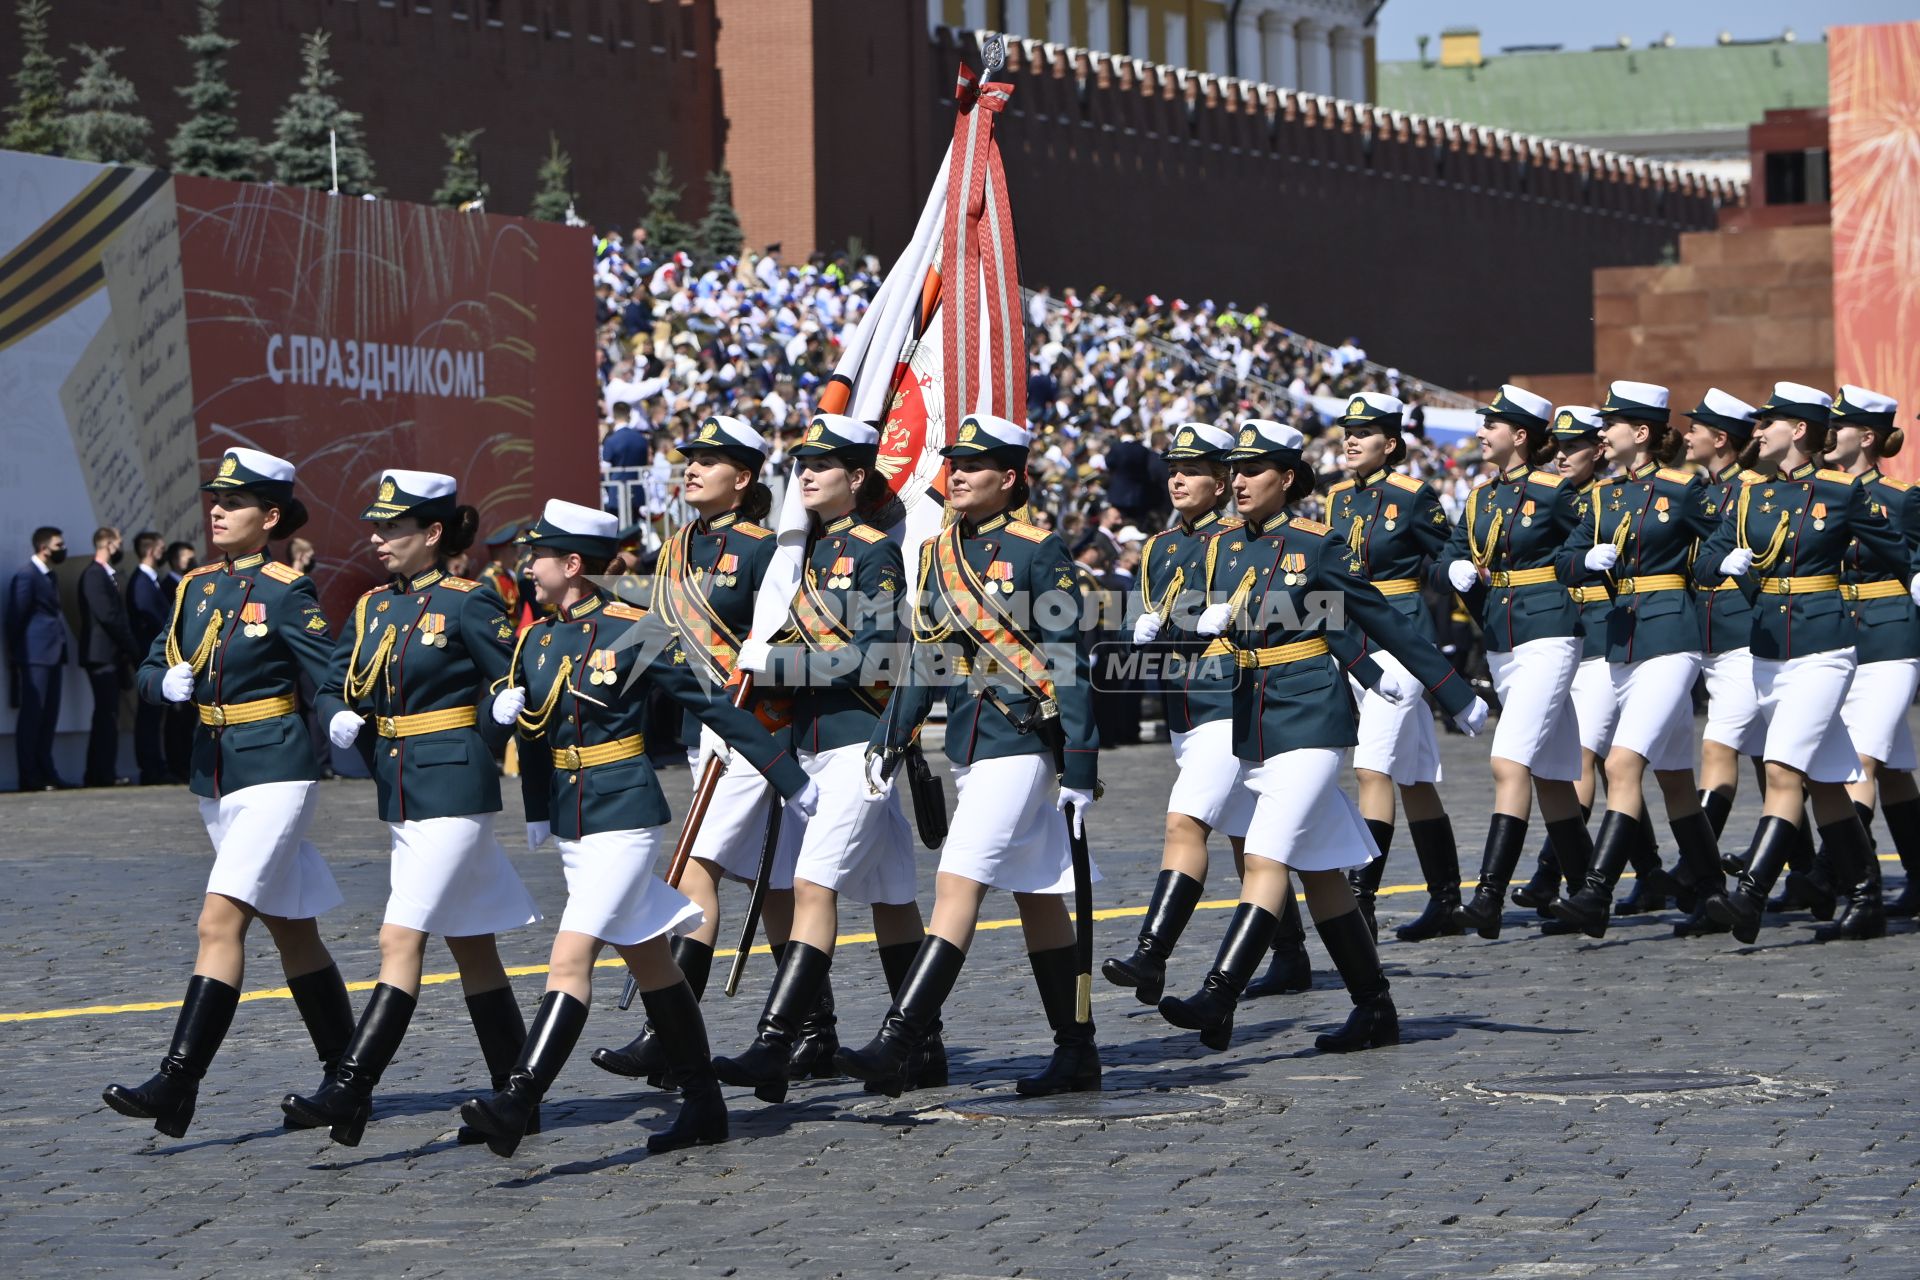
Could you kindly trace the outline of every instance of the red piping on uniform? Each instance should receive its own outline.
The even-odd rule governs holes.
[[[396,664],[397,669],[391,692],[395,705],[391,707],[392,714],[396,716],[404,713],[404,663],[408,646],[404,641],[396,645],[398,660]],[[399,763],[396,769],[395,789],[399,800],[399,821],[406,821],[404,777],[407,745],[405,739],[397,737],[393,740]],[[423,593],[421,608],[412,625],[413,633],[417,635],[421,621],[424,617],[431,599],[430,594]]]

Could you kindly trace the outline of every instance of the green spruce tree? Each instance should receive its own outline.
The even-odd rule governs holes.
[[[251,182],[259,177],[259,143],[241,135],[236,113],[237,94],[226,78],[227,55],[239,42],[219,32],[221,0],[199,0],[199,32],[181,38],[193,60],[192,81],[176,90],[185,101],[190,113],[168,142],[170,167],[177,173]]]
[[[650,177],[647,212],[641,223],[647,228],[649,256],[657,263],[678,252],[694,249],[692,229],[679,217],[678,208],[683,189],[675,183],[672,169],[666,152],[658,152],[657,163]]]
[[[475,129],[442,137],[448,153],[440,185],[431,197],[433,204],[456,209],[476,199],[484,201],[490,192],[488,186],[481,178],[475,141],[485,130]]]
[[[361,128],[362,116],[344,106],[332,92],[340,80],[330,67],[328,35],[314,32],[303,41],[303,70],[299,87],[276,119],[274,140],[264,148],[274,181],[326,191],[332,187],[329,141],[330,132],[337,138],[339,189],[343,195],[381,194],[375,183],[373,162],[365,146]]]
[[[112,164],[141,164],[149,161],[147,140],[152,124],[137,111],[137,92],[130,81],[112,70],[111,59],[123,50],[75,45],[84,64],[73,89],[66,95],[66,111],[60,122],[67,156],[75,159]]]
[[[550,154],[540,166],[536,178],[536,192],[528,214],[535,219],[557,222],[564,222],[573,203],[573,194],[570,187],[570,157],[560,147],[556,136],[550,133]]]
[[[0,147],[38,154],[61,154],[65,142],[60,123],[65,95],[60,76],[60,60],[49,49],[48,21],[49,0],[16,0],[21,56],[20,65],[11,80],[15,99],[6,107],[6,128],[0,136]]]
[[[711,263],[723,257],[736,255],[742,246],[744,238],[738,215],[731,202],[731,177],[728,169],[723,168],[707,176],[711,199],[708,208],[696,230],[696,238],[705,262]]]

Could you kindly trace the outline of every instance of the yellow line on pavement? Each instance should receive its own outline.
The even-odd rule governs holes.
[[[181,1000],[170,1000],[0,1013],[0,1024],[95,1016],[131,1014],[179,1009]],[[1145,905],[1096,910],[1093,917],[1098,921],[1145,916]],[[291,999],[291,991],[285,986],[244,992],[240,1001]],[[873,932],[847,934],[836,938],[836,947],[873,943],[878,940]],[[1424,883],[1380,887],[1378,897],[1425,892]],[[511,978],[547,974],[548,965],[507,966],[506,971]],[[1019,927],[1018,917],[978,922],[977,932]],[[1196,910],[1224,910],[1239,906],[1239,899],[1219,899],[1199,902]],[[438,985],[458,980],[458,972],[423,974],[421,985]],[[614,957],[597,960],[595,968],[624,968],[624,961]],[[348,991],[371,991],[377,983],[372,981],[347,983]],[[738,953],[735,947],[715,950],[715,959],[731,958]],[[753,948],[750,954],[770,954],[770,948],[764,945]],[[1897,856],[1881,854],[1879,861],[1897,864]]]

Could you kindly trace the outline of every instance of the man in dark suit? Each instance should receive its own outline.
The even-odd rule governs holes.
[[[1150,450],[1132,434],[1127,434],[1108,448],[1106,456],[1108,501],[1123,512],[1128,523],[1145,524],[1160,499],[1151,489],[1153,456]]]
[[[612,427],[602,444],[602,460],[606,467],[605,476],[608,482],[604,489],[604,510],[621,513],[619,500],[621,485],[630,485],[641,478],[641,470],[649,464],[651,453],[648,436],[633,424],[631,404],[619,403],[612,407]],[[637,495],[629,513],[622,513],[637,520],[645,495]]]
[[[13,704],[18,708],[15,736],[19,783],[21,790],[47,790],[71,785],[58,777],[52,754],[60,707],[62,669],[69,658],[66,629],[52,567],[65,559],[66,551],[62,530],[41,526],[32,535],[33,556],[9,581],[5,622]]]
[[[103,526],[95,531],[93,560],[80,575],[81,662],[90,683],[93,701],[84,785],[109,787],[123,780],[116,775],[119,739],[118,721],[122,690],[131,687],[133,671],[145,653],[137,649],[115,566],[125,557],[120,530]]]
[[[133,547],[137,563],[128,577],[126,596],[127,614],[137,653],[144,657],[168,622],[168,606],[160,578],[164,540],[157,532],[148,531],[138,534]],[[134,737],[140,785],[155,785],[168,780],[162,737],[165,708],[137,698]]]

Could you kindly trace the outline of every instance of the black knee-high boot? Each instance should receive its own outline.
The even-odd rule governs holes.
[[[1156,1006],[1165,989],[1166,963],[1192,915],[1204,889],[1202,883],[1178,871],[1163,869],[1158,875],[1133,954],[1124,959],[1109,958],[1102,964],[1102,976],[1115,985],[1132,989],[1140,1003]]]
[[[1552,919],[1551,905],[1560,895],[1560,888],[1563,876],[1571,892],[1579,887],[1583,878],[1582,870],[1578,868],[1570,872],[1560,858],[1559,844],[1554,837],[1554,824],[1549,824],[1537,858],[1536,869],[1527,883],[1511,892],[1511,901],[1518,906],[1535,909],[1542,919]],[[1591,813],[1591,806],[1583,804],[1580,808],[1580,826],[1584,832]],[[1590,841],[1584,846],[1590,851]]]
[[[1700,805],[1711,826],[1716,841],[1722,836],[1733,805],[1733,796],[1716,790],[1704,789],[1700,792]]]
[[[621,1048],[596,1048],[590,1058],[593,1064],[611,1073],[631,1078],[644,1078],[653,1088],[664,1088],[666,1064],[664,1052],[650,1026],[643,1024],[640,1034]],[[697,1000],[703,997],[712,967],[714,947],[685,936],[677,936],[669,943],[672,955]]]
[[[1491,817],[1480,877],[1473,899],[1456,913],[1456,920],[1463,928],[1472,927],[1483,939],[1494,940],[1501,935],[1503,903],[1508,884],[1523,850],[1528,823],[1524,818],[1496,812]]]
[[[794,1070],[794,1049],[808,1014],[815,1008],[830,968],[831,956],[805,943],[784,943],[779,968],[765,1005],[754,1041],[739,1056],[713,1058],[713,1069],[723,1084],[754,1088],[755,1096],[765,1103],[784,1102]]]
[[[1100,1091],[1101,1067],[1092,1020],[1082,1023],[1077,1020],[1078,964],[1074,945],[1028,954],[1047,1020],[1054,1035],[1055,1047],[1047,1067],[1038,1074],[1017,1079],[1016,1090],[1021,1096],[1047,1096],[1065,1092]]]
[[[330,964],[319,970],[288,979],[288,986],[300,1015],[313,1043],[324,1072],[331,1072],[355,1031],[356,1023],[346,985],[336,965]],[[317,1127],[286,1113],[283,1124],[289,1129]]]
[[[1316,1048],[1323,1052],[1347,1053],[1399,1043],[1399,1025],[1388,982],[1382,970],[1372,938],[1350,912],[1325,921],[1316,921],[1316,928],[1347,989],[1354,1007],[1342,1029],[1316,1037]]]
[[[830,1079],[838,1074],[832,1060],[838,1048],[836,1005],[829,971],[820,983],[813,1005],[803,1013],[791,1054],[790,1078],[795,1080],[816,1079]],[[773,948],[777,955],[784,953],[785,943]]]
[[[1713,920],[1728,927],[1738,941],[1749,945],[1756,942],[1768,893],[1784,868],[1789,854],[1800,834],[1792,821],[1776,816],[1762,816],[1747,854],[1746,866],[1740,871],[1737,882],[1729,891],[1710,895],[1705,901],[1705,910]]]
[[[466,1004],[488,1070],[491,1086],[497,1092],[505,1087],[507,1079],[523,1048],[527,1032],[525,1022],[511,985],[465,997]],[[476,1145],[486,1141],[487,1136],[463,1123],[456,1136],[459,1145]],[[523,1135],[530,1136],[540,1133],[540,1114],[537,1105],[528,1117]]]
[[[1586,821],[1587,810],[1583,808],[1581,819],[1568,818],[1545,824],[1548,841],[1554,849],[1567,886],[1566,896],[1570,897],[1584,886],[1590,873],[1594,855],[1594,841],[1587,828]],[[1539,927],[1542,936],[1557,936],[1574,932],[1577,928],[1555,914],[1552,903]]]
[[[1781,894],[1766,904],[1766,911],[1782,913],[1805,909],[1817,920],[1832,920],[1842,886],[1836,885],[1825,848],[1817,849],[1812,839],[1814,825],[1804,807],[1795,842],[1788,854],[1788,869]]]
[[[686,981],[673,986],[641,994],[650,1022],[655,1028],[667,1061],[666,1076],[669,1084],[681,1094],[681,1107],[669,1128],[649,1135],[647,1146],[649,1153],[663,1153],[698,1145],[712,1145],[726,1140],[729,1135],[728,1115],[713,1063],[699,1000]],[[795,1000],[794,1015],[804,1017],[804,1007]]]
[[[1379,936],[1375,908],[1377,894],[1382,881],[1394,834],[1394,824],[1390,821],[1364,819],[1380,856],[1349,873],[1349,882],[1356,899],[1356,904],[1376,941]]]
[[[1456,842],[1449,818],[1409,821],[1409,832],[1429,895],[1427,905],[1416,919],[1398,928],[1395,935],[1403,942],[1418,942],[1437,937],[1458,935],[1462,930],[1454,918],[1460,907],[1460,870]]]
[[[1239,996],[1242,1000],[1260,998],[1272,995],[1301,993],[1311,990],[1313,983],[1311,962],[1305,947],[1305,932],[1300,908],[1294,893],[1287,892],[1273,937],[1273,955],[1266,972],[1246,986]]]
[[[1611,895],[1635,849],[1643,846],[1642,823],[1627,813],[1608,809],[1603,816],[1598,839],[1594,843],[1591,865],[1583,883],[1572,895],[1556,901],[1551,908],[1556,917],[1593,938],[1604,937],[1609,920]]]
[[[937,935],[927,935],[897,991],[894,1002],[875,1037],[857,1051],[842,1047],[836,1056],[836,1066],[846,1075],[880,1085],[879,1092],[897,1098],[904,1087],[904,1074],[914,1052],[940,1018],[941,1010],[952,989],[965,962],[966,952]]]
[[[496,1156],[511,1156],[526,1133],[529,1120],[564,1065],[586,1024],[589,1006],[564,992],[550,991],[545,994],[517,1061],[508,1075],[505,1087],[486,1098],[475,1098],[462,1105],[461,1113],[467,1125],[484,1135],[487,1146]]]
[[[1633,886],[1626,896],[1614,904],[1613,911],[1617,915],[1650,914],[1664,911],[1677,886],[1671,876],[1665,871],[1653,837],[1651,822],[1635,821],[1637,838],[1627,854],[1636,878]]]
[[[395,986],[376,984],[351,1040],[314,1095],[288,1094],[281,1103],[283,1112],[302,1127],[329,1126],[331,1141],[350,1148],[358,1145],[371,1114],[373,1091],[404,1037],[417,1003],[416,998]]]
[[[1901,893],[1885,906],[1885,912],[1891,916],[1908,918],[1920,916],[1920,799],[1882,805],[1882,812],[1905,874],[1905,882]]]
[[[1816,931],[1817,941],[1862,940],[1884,936],[1886,929],[1878,862],[1865,824],[1848,820],[1821,828],[1821,834],[1831,857],[1836,878],[1844,897],[1844,907],[1832,923]]]
[[[1703,936],[1726,931],[1726,927],[1711,919],[1706,913],[1705,902],[1711,896],[1724,892],[1725,886],[1716,837],[1709,814],[1703,811],[1671,820],[1670,828],[1675,837],[1682,865],[1687,869],[1693,901],[1688,917],[1674,926],[1674,937]]]
[[[1177,1027],[1199,1030],[1201,1043],[1212,1050],[1224,1050],[1231,1044],[1234,1010],[1256,964],[1269,948],[1280,923],[1275,916],[1256,905],[1242,902],[1236,909],[1213,965],[1199,992],[1187,999],[1168,996],[1158,1005],[1163,1018]]]
[[[103,1100],[120,1115],[153,1120],[156,1131],[173,1138],[183,1137],[194,1115],[198,1086],[229,1029],[240,996],[238,989],[210,977],[195,975],[190,978],[169,1049],[155,1075],[142,1084],[132,1087],[110,1084],[103,1092]]]
[[[949,1066],[942,1035],[942,1021],[936,1016],[926,1030],[919,1047],[912,1052],[900,1080],[903,1092],[926,1088],[945,1088],[949,1082]],[[897,998],[924,940],[893,944],[878,948],[890,998]],[[863,1081],[862,1092],[879,1093],[884,1092],[879,1082]]]

